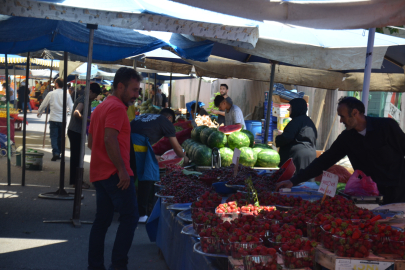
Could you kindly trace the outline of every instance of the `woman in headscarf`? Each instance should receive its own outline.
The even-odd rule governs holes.
[[[292,119],[285,128],[283,133],[276,137],[276,146],[279,147],[280,161],[280,166],[286,162],[291,157],[296,168],[296,173],[298,173],[300,169],[305,169],[316,157],[316,147],[317,131],[315,126],[311,119],[306,115],[307,111],[307,104],[305,100],[301,98],[297,98],[290,101],[290,116]]]

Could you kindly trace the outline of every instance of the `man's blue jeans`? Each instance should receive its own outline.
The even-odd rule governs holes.
[[[32,108],[30,104],[30,103],[29,99],[27,103],[25,100],[22,101],[23,105],[23,112],[25,110],[28,105],[28,108],[31,113],[32,112]]]
[[[61,145],[62,131],[62,123],[60,122],[49,121],[50,125],[50,137],[51,141],[52,149],[53,156],[59,156],[60,154]]]
[[[118,173],[105,180],[93,182],[96,189],[96,201],[97,205],[96,216],[90,234],[88,260],[88,270],[105,270],[104,263],[104,244],[107,231],[113,219],[114,211],[117,211],[120,215],[119,219],[120,223],[117,231],[112,253],[112,266],[108,269],[113,269],[126,270],[128,262],[128,253],[133,241],[134,233],[138,223],[139,218],[135,187],[133,177],[131,177],[130,185],[125,191],[117,187],[119,180]]]

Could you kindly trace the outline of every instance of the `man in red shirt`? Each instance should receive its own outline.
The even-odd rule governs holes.
[[[120,215],[120,224],[117,232],[112,254],[112,263],[109,269],[114,270],[127,269],[128,259],[127,255],[132,243],[135,229],[136,229],[139,217],[136,194],[133,176],[133,172],[130,167],[130,137],[131,129],[127,114],[127,106],[134,102],[139,95],[139,89],[142,78],[134,69],[122,67],[116,73],[114,80],[114,92],[92,112],[88,141],[88,147],[92,149],[90,167],[90,180],[96,188],[97,204],[96,216],[90,234],[88,260],[88,269],[105,270],[104,263],[104,241],[107,230],[112,221],[115,209]]]

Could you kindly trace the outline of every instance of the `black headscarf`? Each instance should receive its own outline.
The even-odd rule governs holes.
[[[303,115],[306,115],[307,111],[307,104],[305,100],[301,98],[296,98],[292,100],[289,103],[291,107],[290,112],[290,117],[293,118]]]

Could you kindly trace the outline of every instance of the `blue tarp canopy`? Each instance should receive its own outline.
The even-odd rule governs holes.
[[[55,51],[64,51],[86,57],[88,52],[89,31],[84,24],[63,21],[18,17],[10,17],[0,15],[0,53],[15,54],[36,51],[44,49]],[[147,52],[164,47],[170,47],[183,58],[199,61],[206,61],[211,52],[214,43],[210,41],[203,41],[197,42],[191,41],[178,34],[172,34],[164,40],[139,33],[133,30],[115,27],[103,26],[100,25],[94,34],[93,59],[107,61],[115,61]]]

